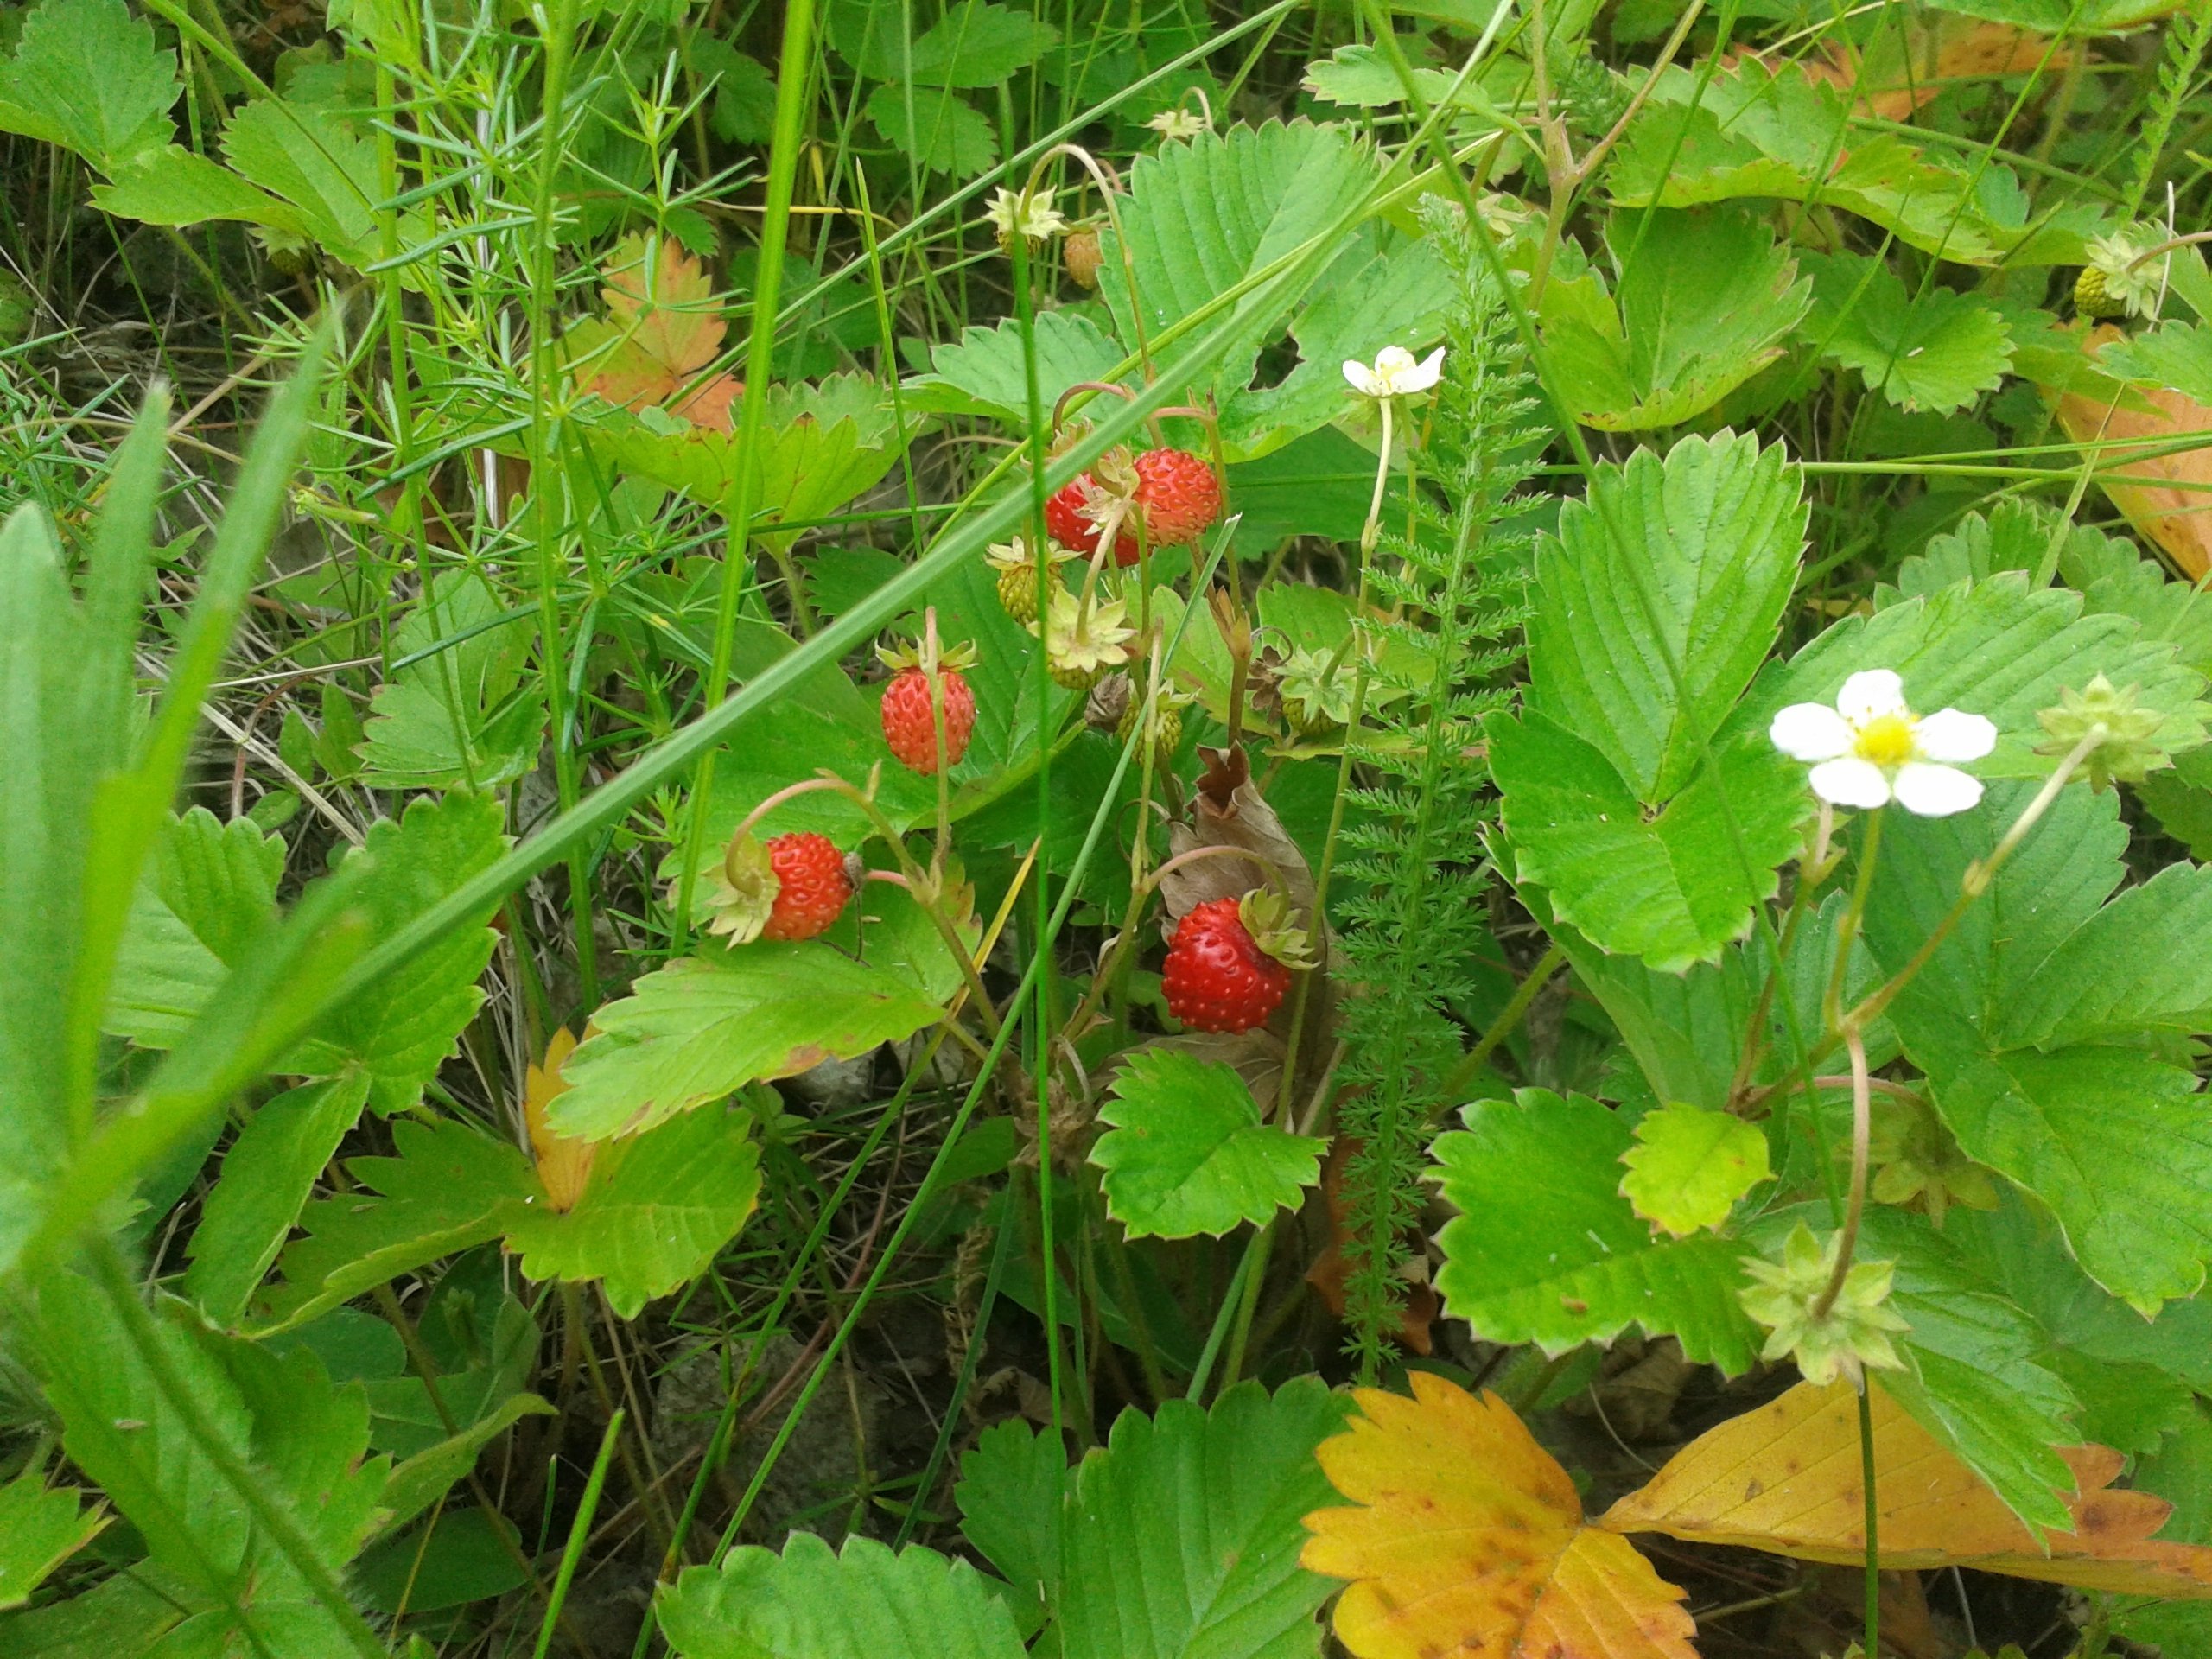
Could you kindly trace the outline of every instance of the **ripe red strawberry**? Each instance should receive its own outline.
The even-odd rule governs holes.
[[[1144,452],[1135,461],[1138,481],[1135,501],[1143,513],[1146,531],[1155,549],[1193,543],[1218,518],[1223,500],[1220,480],[1210,464],[1195,454],[1163,447]],[[1134,546],[1125,556],[1117,540],[1116,560],[1125,564],[1135,562]]]
[[[1179,449],[1162,448],[1144,452],[1123,466],[1133,467],[1134,488],[1114,545],[1116,563],[1128,568],[1140,560],[1140,541],[1135,521],[1140,518],[1154,550],[1192,543],[1219,516],[1222,502],[1221,480],[1203,458]],[[1100,526],[1095,513],[1113,497],[1086,472],[1046,499],[1046,526],[1054,540],[1087,556],[1096,550]]]
[[[932,776],[938,770],[938,760],[931,691],[931,664],[922,660],[930,652],[886,653],[886,660],[898,670],[886,688],[880,711],[886,744],[903,764],[918,773]],[[976,704],[962,671],[972,664],[972,653],[962,648],[936,655],[934,677],[942,686],[944,731],[950,764],[957,764],[968,747],[976,717]]]
[[[1082,512],[1093,485],[1089,473],[1080,474],[1046,499],[1046,524],[1052,541],[1087,556],[1096,549],[1097,526],[1084,516]]]
[[[759,937],[772,940],[804,940],[822,933],[836,920],[854,892],[842,855],[827,837],[812,832],[793,832],[772,837],[766,842],[766,849],[777,886],[772,905]]]
[[[1302,934],[1287,925],[1287,907],[1281,899],[1263,891],[1203,902],[1185,913],[1178,926],[1163,966],[1163,988],[1169,1013],[1193,1031],[1239,1033],[1264,1024],[1281,1004],[1291,984],[1293,969],[1308,966]]]

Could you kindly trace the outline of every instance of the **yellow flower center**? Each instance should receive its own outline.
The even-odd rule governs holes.
[[[1877,716],[1858,730],[1853,747],[1856,756],[1883,768],[1896,768],[1912,759],[1916,751],[1915,722],[1908,714],[1892,713]]]

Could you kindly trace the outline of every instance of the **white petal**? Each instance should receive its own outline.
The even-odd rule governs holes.
[[[1909,810],[1921,817],[1942,817],[1967,810],[1978,804],[1983,792],[1983,784],[1966,772],[1951,766],[1915,760],[1900,767],[1895,780],[1896,799]]]
[[[1844,718],[1860,726],[1878,716],[1903,712],[1906,707],[1900,675],[1889,669],[1857,671],[1847,678],[1838,695],[1835,707]]]
[[[1379,352],[1374,365],[1378,377],[1397,392],[1406,390],[1404,379],[1418,367],[1412,354],[1403,347],[1394,345],[1384,347]]]
[[[1379,397],[1386,394],[1382,381],[1369,365],[1354,359],[1346,359],[1343,365],[1345,378],[1357,391],[1368,397]]]
[[[1890,783],[1881,769],[1866,760],[1848,756],[1828,760],[1813,767],[1808,782],[1818,797],[1835,805],[1870,810],[1885,805],[1891,798]]]
[[[1921,758],[1936,762],[1962,763],[1980,760],[1992,752],[1998,734],[1993,722],[1985,717],[1947,708],[1920,720],[1916,729],[1916,744]]]
[[[1402,393],[1418,393],[1430,389],[1439,383],[1446,348],[1439,346],[1418,364],[1407,370],[1400,378],[1398,389]]]
[[[1820,703],[1799,703],[1784,708],[1775,715],[1770,728],[1770,738],[1777,748],[1795,760],[1811,762],[1829,760],[1849,752],[1854,736],[1849,725],[1834,709]]]

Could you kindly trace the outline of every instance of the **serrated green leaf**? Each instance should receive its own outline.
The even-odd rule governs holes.
[[[1757,1126],[1726,1112],[1684,1104],[1670,1104],[1643,1116],[1633,1129],[1635,1145],[1621,1157],[1628,1171],[1618,1188],[1639,1217],[1678,1237],[1715,1228],[1726,1220],[1736,1200],[1770,1176],[1767,1138]]]
[[[204,808],[196,808],[163,827],[136,893],[111,983],[104,1029],[148,1047],[169,1048],[197,1017],[219,985],[276,918],[276,887],[284,864],[285,844],[243,818],[225,825]]]
[[[2212,327],[2201,322],[2167,321],[2141,332],[2110,340],[2097,354],[2105,371],[2124,381],[2176,391],[2198,403],[2212,403]]]
[[[524,671],[536,634],[527,616],[501,621],[506,611],[485,580],[471,569],[442,572],[395,632],[391,654],[407,664],[374,693],[359,753],[368,785],[391,790],[447,789],[462,784],[486,791],[519,777],[537,764],[546,716],[535,679],[525,684]]]
[[[141,155],[117,168],[111,182],[93,188],[92,200],[104,212],[150,224],[182,227],[213,221],[244,222],[303,238],[309,234],[308,222],[299,210],[212,160],[174,143]]]
[[[1651,97],[1623,137],[1606,176],[1614,202],[1625,207],[1683,207],[1729,200],[1772,198],[1831,207],[1864,217],[1919,251],[1961,263],[1986,265],[2006,256],[2025,263],[2082,263],[2085,237],[2101,227],[2101,217],[2093,207],[2031,215],[2017,179],[1998,162],[1972,168],[1887,134],[1846,134],[1850,98],[1841,88],[1814,81],[1794,62],[1777,70],[1752,59],[1709,76],[1671,66],[1656,79]]]
[[[1109,1211],[1133,1236],[1222,1236],[1243,1222],[1265,1220],[1317,1181],[1325,1143],[1265,1122],[1247,1084],[1232,1066],[1173,1050],[1151,1049],[1134,1053],[1112,1081],[1113,1100],[1100,1106],[1099,1118],[1110,1128],[1092,1149],[1090,1161],[1101,1169]]]
[[[484,998],[477,984],[496,942],[487,907],[480,922],[455,928],[412,959],[407,971],[363,987],[332,1012],[292,1069],[325,1076],[353,1064],[365,1067],[372,1077],[371,1106],[385,1114],[410,1108],[444,1059],[456,1050],[460,1036]],[[437,801],[416,798],[399,818],[372,823],[363,847],[350,856],[371,861],[354,900],[380,937],[388,936],[493,861],[505,848],[502,808],[495,798],[457,791]]]
[[[931,372],[906,381],[905,390],[921,407],[948,413],[986,415],[1027,429],[1029,406],[1027,354],[1019,321],[1007,321],[988,327],[972,326],[963,330],[957,342],[937,345],[931,353]],[[1122,348],[1082,311],[1058,308],[1037,315],[1032,337],[1041,407],[1048,416],[1067,391],[1079,383],[1107,380],[1126,355]]]
[[[1599,747],[1641,802],[1662,803],[1680,789],[1771,647],[1796,579],[1807,520],[1801,477],[1777,444],[1762,448],[1750,435],[1681,440],[1664,457],[1641,450],[1624,467],[1599,468],[1586,499],[1562,507],[1558,536],[1541,545],[1536,563],[1529,634],[1530,686],[1526,706]]]
[[[2063,988],[2047,979],[2031,1007],[2062,1020],[2074,1005],[2084,1007],[2082,1028],[2108,1038],[2040,1050],[1999,1046],[2012,1009],[2047,972],[2101,972],[2094,952],[2069,949],[2072,936],[2114,941],[2100,907],[2120,874],[2118,855],[2126,839],[2113,798],[2077,784],[2062,793],[2033,833],[1890,1010],[1908,1055],[1927,1073],[1934,1103],[1968,1156],[2001,1173],[2043,1201],[2058,1219],[2069,1249],[2092,1278],[2148,1316],[2164,1299],[2196,1294],[2212,1254],[2212,1124],[2194,1074],[2143,1046],[2121,1046],[2094,987]],[[1942,820],[1901,820],[1887,843],[1867,909],[1866,938],[1876,957],[1893,973],[1908,961],[1950,907],[1969,861],[1985,857],[2033,790],[2026,782],[1993,788],[1982,810]],[[2162,982],[2164,963],[2111,964],[2123,994],[2134,986],[2157,1010],[2188,977]]]
[[[913,43],[899,66],[899,75],[925,86],[977,89],[994,87],[1033,62],[1059,41],[1059,29],[1030,14],[986,0],[956,0]]]
[[[776,529],[776,520],[810,522],[827,517],[879,481],[899,462],[891,409],[874,382],[861,375],[833,376],[818,385],[771,389],[772,405],[760,442],[751,453],[759,532],[780,543],[800,532]],[[637,412],[604,407],[579,423],[587,441],[607,462],[630,474],[682,492],[703,505],[728,512],[733,506],[741,456],[736,434],[690,423],[652,408]]]
[[[225,1156],[219,1177],[204,1205],[188,1250],[191,1263],[184,1279],[187,1292],[218,1324],[235,1323],[284,1243],[319,1178],[368,1101],[370,1080],[365,1072],[351,1072],[337,1078],[305,1084],[272,1098],[257,1109]]]
[[[49,0],[26,14],[13,61],[0,67],[0,128],[73,149],[97,168],[109,174],[167,143],[175,130],[168,113],[181,91],[175,52],[157,47],[150,22],[133,16],[123,0]]]
[[[225,130],[223,146],[226,159],[243,178],[289,203],[297,210],[307,236],[334,256],[358,267],[373,259],[378,242],[375,206],[380,200],[374,143],[329,111],[315,105],[278,99],[256,99],[241,107]]]
[[[1745,1245],[1713,1234],[1658,1243],[1619,1193],[1619,1160],[1631,1145],[1628,1129],[1612,1112],[1588,1097],[1523,1089],[1514,1101],[1480,1101],[1462,1111],[1465,1128],[1439,1136],[1432,1150],[1443,1196],[1459,1211],[1438,1236],[1446,1260],[1434,1281],[1449,1315],[1467,1319],[1478,1336],[1504,1343],[1534,1342],[1554,1356],[1586,1341],[1608,1341],[1633,1324],[1651,1335],[1675,1335],[1689,1357],[1733,1374],[1749,1368],[1760,1346],[1759,1334],[1738,1301]]]
[[[1902,409],[1949,412],[1965,407],[2001,382],[2012,360],[2012,342],[2003,315],[1969,296],[1934,286],[1913,296],[1885,264],[1866,256],[1841,252],[1803,256],[1813,283],[1813,305],[1803,331],[1826,356],[1857,372],[1867,385]]]
[[[987,170],[998,161],[997,137],[989,122],[961,96],[946,87],[892,83],[876,87],[863,106],[867,116],[884,141],[911,157],[927,172],[948,175],[956,182]]]
[[[658,1599],[659,1624],[682,1659],[881,1659],[887,1655],[925,1654],[942,1659],[1022,1659],[1025,1651],[1008,1610],[973,1567],[917,1546],[895,1553],[878,1541],[855,1535],[837,1554],[814,1535],[794,1531],[780,1555],[757,1547],[741,1547],[728,1553],[720,1568],[690,1567]]]
[[[1502,817],[1520,882],[1544,887],[1558,916],[1605,950],[1641,956],[1654,970],[1672,971],[1717,958],[1723,947],[1750,931],[1755,906],[1778,891],[1776,868],[1799,846],[1798,826],[1812,810],[1802,780],[1769,748],[1732,743],[1652,817],[1597,747],[1538,714],[1516,721],[1498,716],[1488,723],[1491,767],[1503,794]]]
[[[96,1504],[89,1510],[83,1507],[84,1492],[71,1487],[48,1488],[41,1475],[34,1470],[0,1487],[0,1610],[20,1606],[54,1568],[86,1545],[105,1529],[111,1518]]]
[[[578,1047],[563,1070],[571,1086],[549,1108],[549,1122],[562,1134],[594,1139],[637,1132],[755,1083],[794,1075],[827,1058],[852,1057],[911,1034],[937,1019],[943,1005],[915,982],[868,963],[855,962],[817,940],[798,944],[758,941],[746,946],[677,960],[636,982],[630,995],[601,1009],[594,1017],[599,1033]]]
[[[1135,271],[1145,335],[1153,340],[1337,221],[1370,188],[1376,173],[1373,156],[1338,128],[1300,123],[1233,130],[1139,156],[1130,172],[1130,197],[1120,207],[1121,225]],[[1251,386],[1261,347],[1280,334],[1295,296],[1284,295],[1279,310],[1254,311],[1220,358],[1212,389],[1226,424],[1235,424],[1233,402]],[[1106,274],[1100,293],[1115,317],[1116,334],[1126,343],[1137,338],[1126,283],[1109,279],[1121,265],[1121,242],[1110,227],[1100,235]],[[1348,245],[1325,273],[1317,270],[1317,293],[1373,257],[1371,245]],[[1385,343],[1402,343],[1395,318],[1361,354],[1364,360]]]
[[[448,1119],[429,1123],[402,1118],[392,1124],[395,1156],[350,1159],[346,1170],[362,1191],[319,1199],[307,1206],[298,1221],[304,1236],[287,1245],[278,1261],[284,1281],[269,1294],[268,1319],[272,1327],[292,1327],[404,1272],[503,1234],[514,1207],[543,1196],[522,1152],[467,1124]]]
[[[766,67],[705,27],[689,27],[681,31],[679,48],[688,67],[715,85],[709,120],[717,136],[728,142],[746,143],[767,143],[772,132],[774,81]]]
[[[960,1459],[960,1478],[955,1491],[964,1536],[1002,1574],[1024,1605],[1033,1605],[1035,1622],[1040,1624],[1058,1600],[1064,1498],[1069,1478],[1066,1455],[1058,1440],[1015,1419],[992,1425]]]
[[[747,1112],[700,1110],[686,1113],[652,1130],[599,1147],[585,1191],[572,1211],[558,1212],[542,1202],[527,1204],[507,1224],[510,1244],[522,1254],[522,1271],[531,1279],[601,1280],[618,1316],[633,1319],[648,1300],[667,1294],[701,1273],[751,1215],[760,1192],[759,1150]]]
[[[1269,1395],[1255,1382],[1241,1383],[1205,1411],[1185,1401],[1170,1401],[1152,1418],[1128,1410],[1116,1422],[1103,1452],[1087,1458],[1074,1472],[1062,1527],[1062,1569],[1057,1630],[1062,1659],[1283,1659],[1319,1654],[1320,1627],[1313,1615],[1337,1586],[1299,1566],[1302,1515],[1330,1501],[1330,1490],[1312,1455],[1320,1441],[1342,1430],[1345,1406],[1316,1378],[1307,1376]]]
[[[333,1388],[314,1355],[300,1351],[280,1358],[252,1344],[207,1335],[180,1304],[165,1302],[154,1310],[153,1363],[133,1343],[107,1298],[73,1275],[58,1274],[43,1283],[29,1330],[35,1364],[62,1421],[64,1447],[144,1537],[155,1560],[191,1586],[188,1601],[241,1620],[277,1650],[342,1652],[351,1642],[330,1614],[309,1600],[302,1575],[255,1520],[245,1499],[204,1449],[200,1436],[214,1440],[251,1472],[264,1501],[289,1512],[297,1534],[331,1571],[347,1561],[366,1535],[387,1471],[383,1459],[365,1459],[367,1408],[359,1387]]]
[[[1549,365],[1560,394],[1583,424],[1610,431],[1641,431],[1676,425],[1702,413],[1781,355],[1783,341],[1804,314],[1811,296],[1786,247],[1777,243],[1764,220],[1738,208],[1722,207],[1622,215],[1609,234],[1620,257],[1632,257],[1611,297],[1597,286],[1587,306],[1546,308],[1543,327]]]
[[[2212,869],[2179,862],[2115,896],[2064,939],[2005,1003],[2002,1021],[1994,1033],[2001,1046],[2050,1048],[2074,1043],[2118,1039],[2157,1028],[2185,1034],[2212,1028]]]

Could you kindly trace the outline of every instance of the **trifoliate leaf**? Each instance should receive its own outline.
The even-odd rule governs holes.
[[[1029,409],[1028,363],[1019,323],[1007,322],[991,327],[970,327],[962,331],[958,341],[935,346],[931,355],[932,372],[905,383],[907,395],[922,407],[945,413],[981,414],[1027,427]],[[1040,407],[1049,415],[1065,392],[1081,382],[1107,380],[1125,356],[1122,349],[1083,312],[1058,308],[1037,315],[1032,334]]]
[[[1171,1050],[1155,1049],[1136,1052],[1113,1080],[1113,1100],[1100,1105],[1099,1120],[1111,1127],[1092,1149],[1091,1162],[1102,1170],[1109,1211],[1135,1236],[1221,1236],[1243,1222],[1265,1220],[1316,1182],[1325,1143],[1265,1122],[1249,1089],[1232,1066]]]
[[[1628,1171],[1618,1189],[1639,1217],[1677,1238],[1720,1225],[1738,1198],[1770,1175],[1767,1137],[1757,1126],[1726,1112],[1678,1103],[1643,1116],[1633,1130],[1636,1145],[1621,1158]]]
[[[1904,410],[1946,413],[1965,407],[2001,382],[2013,356],[2010,333],[2002,315],[1967,295],[1933,286],[1914,296],[1882,260],[1850,253],[1803,255],[1813,284],[1813,303],[1802,333],[1828,357],[1857,372],[1867,385]]]
[[[1806,310],[1812,291],[1764,220],[1747,212],[1726,206],[1691,211],[1623,214],[1609,233],[1617,257],[1629,262],[1610,298],[1592,277],[1592,290],[1580,305],[1561,302],[1571,291],[1565,283],[1546,289],[1543,334],[1556,387],[1581,423],[1608,431],[1638,431],[1677,425],[1700,414],[1782,354],[1782,343]]]
[[[244,105],[226,129],[222,144],[226,158],[241,176],[294,206],[308,238],[344,262],[359,267],[372,261],[379,244],[376,206],[382,200],[373,141],[323,107],[299,101],[261,98]]]
[[[1757,1332],[1736,1300],[1746,1246],[1713,1234],[1658,1241],[1619,1193],[1619,1160],[1632,1144],[1628,1129],[1611,1110],[1587,1097],[1526,1089],[1513,1101],[1480,1101],[1462,1113],[1465,1128],[1439,1136],[1433,1148],[1443,1197],[1459,1211],[1438,1236],[1446,1261],[1434,1279],[1448,1314],[1467,1319],[1479,1336],[1503,1343],[1535,1342],[1555,1355],[1586,1341],[1607,1341],[1633,1324],[1651,1335],[1675,1334],[1690,1358],[1733,1373],[1749,1368],[1758,1347]]]

